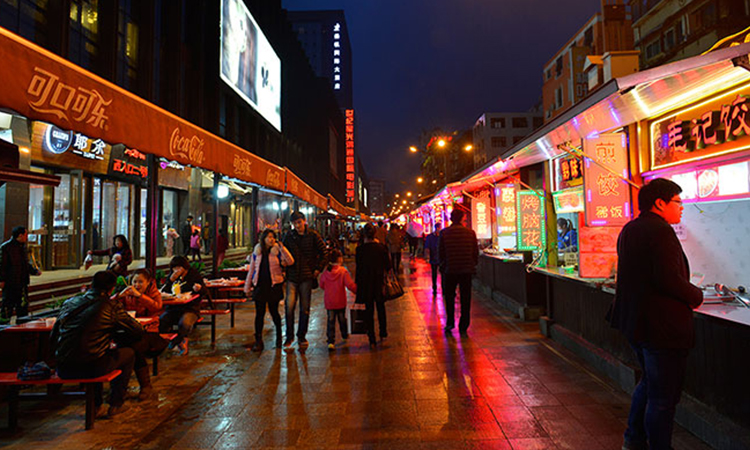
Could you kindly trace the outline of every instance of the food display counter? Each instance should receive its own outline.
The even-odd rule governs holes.
[[[544,314],[546,302],[546,283],[544,277],[538,273],[527,271],[528,257],[525,262],[521,255],[480,253],[475,282],[475,287],[507,309],[511,310],[523,320],[536,320]]]

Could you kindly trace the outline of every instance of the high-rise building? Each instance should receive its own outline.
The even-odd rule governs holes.
[[[385,181],[381,179],[370,179],[369,186],[369,193],[370,209],[373,214],[382,214],[386,213]]]
[[[474,167],[480,167],[493,158],[501,155],[543,124],[543,117],[537,106],[536,108],[524,113],[484,113],[477,120],[473,128],[473,145]]]
[[[625,0],[602,0],[601,11],[593,15],[558,51],[545,65],[543,71],[543,116],[546,123],[562,112],[586,97],[588,93],[588,80],[584,67],[588,55],[604,55],[609,52],[633,50],[633,35],[630,17],[625,4]]]
[[[640,50],[640,63],[642,70],[677,60],[698,55],[712,47],[717,41],[747,27],[750,14],[750,2],[742,0],[652,0],[647,2],[640,0],[629,0],[632,17],[635,47]]]
[[[353,108],[352,69],[352,52],[349,37],[348,28],[343,10],[322,10],[320,11],[288,11],[288,18],[309,60],[313,71],[320,77],[329,79],[337,99],[342,110]]]

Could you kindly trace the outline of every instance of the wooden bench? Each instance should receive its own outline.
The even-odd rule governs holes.
[[[224,298],[220,299],[215,299],[210,301],[208,300],[203,300],[201,305],[207,305],[211,304],[216,305],[228,305],[230,313],[230,327],[234,329],[235,323],[235,305],[238,304],[247,302],[247,298]]]
[[[32,385],[35,386],[44,386],[70,384],[80,384],[84,386],[85,390],[85,430],[93,429],[96,411],[94,390],[97,383],[110,382],[121,374],[121,370],[115,370],[101,377],[85,379],[60,379],[55,373],[51,378],[43,380],[19,380],[16,373],[0,373],[0,386],[10,386],[9,402],[8,427],[12,430],[17,429],[18,415],[18,404],[20,399],[39,396],[37,395],[27,395],[21,396],[19,391],[22,386]]]
[[[212,310],[201,310],[200,312],[201,316],[207,315],[211,316],[211,320],[207,323],[211,326],[211,343],[213,344],[215,343],[216,325],[216,316],[221,315],[225,315],[230,314],[230,309],[220,310],[210,309]],[[201,322],[195,322],[197,326]]]
[[[153,376],[158,376],[158,356],[154,356],[152,359],[152,372]],[[168,341],[172,341],[173,339],[177,337],[178,333],[159,333],[160,337]]]

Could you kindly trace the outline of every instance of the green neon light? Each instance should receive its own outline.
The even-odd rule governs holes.
[[[534,191],[526,190],[522,190],[517,192],[517,250],[522,251],[531,251],[546,249],[545,216],[545,203],[543,198],[539,198]],[[539,205],[538,212],[540,216],[539,226],[538,229],[522,229],[522,223],[523,215],[522,206],[524,197],[530,197],[533,196],[539,200]],[[533,231],[539,232],[539,246],[525,245],[524,243],[528,234]]]

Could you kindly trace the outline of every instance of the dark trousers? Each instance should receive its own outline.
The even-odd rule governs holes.
[[[256,310],[255,321],[255,335],[257,340],[262,340],[263,327],[265,318],[266,306],[268,308],[277,332],[280,336],[281,330],[281,318],[278,309],[280,300],[269,300],[258,295],[254,300]]]
[[[644,445],[648,443],[649,450],[671,449],[671,442],[676,406],[679,402],[685,377],[688,349],[658,349],[648,348],[642,345],[631,343],[643,372],[640,380],[633,393],[631,407],[628,419],[628,426],[624,436],[626,442],[637,445]]]
[[[369,301],[365,302],[366,309],[365,310],[366,323],[368,332],[369,342],[372,343],[376,343],[374,320],[375,309],[377,309],[379,328],[379,334],[381,338],[387,337],[387,320],[385,306],[385,302],[381,300],[376,300],[374,301]]]
[[[398,274],[400,272],[401,256],[401,252],[400,251],[396,252],[390,252],[393,270]]]
[[[147,359],[158,356],[166,349],[168,342],[160,337],[158,333],[146,332],[141,339],[129,345],[135,352],[135,358],[134,369],[137,370],[148,366]]]
[[[197,248],[191,247],[189,252],[192,257],[192,259],[194,262],[196,258],[196,256],[199,261],[203,261],[202,260],[200,252],[200,248]]]
[[[416,252],[418,243],[418,239],[409,235],[407,237],[409,248],[409,253],[412,258],[416,256]]]
[[[472,274],[452,274],[442,273],[442,291],[445,302],[446,318],[446,327],[451,330],[455,324],[455,305],[456,287],[458,287],[460,292],[461,314],[459,322],[459,330],[463,332],[469,328],[470,322],[471,298],[471,292]]]
[[[135,361],[135,353],[133,349],[125,347],[109,350],[104,356],[93,362],[84,364],[78,363],[64,364],[66,363],[59,363],[57,369],[59,377],[63,379],[69,379],[90,378],[99,377],[118,369],[122,371],[120,375],[111,381],[110,396],[108,402],[111,406],[121,406],[124,402],[127,386],[133,370]],[[103,389],[102,384],[98,384],[95,389],[95,404],[98,406],[103,403],[103,398],[102,393]]]
[[[176,324],[178,325],[178,336],[172,341],[174,345],[181,343],[183,339],[189,335],[198,319],[199,315],[192,310],[176,309],[168,309],[159,317],[159,333],[167,333],[171,331],[172,327]]]
[[[7,281],[2,293],[2,304],[0,313],[2,318],[6,319],[10,319],[14,312],[16,316],[21,317],[28,315],[28,288],[25,286],[21,287],[8,285]]]
[[[437,264],[431,264],[432,285],[432,288],[433,292],[437,292],[437,281],[439,270],[439,265]]]
[[[347,340],[348,336],[346,313],[346,307],[341,309],[331,309],[327,310],[327,342],[331,344],[335,343],[335,327],[337,320],[338,322],[342,338]]]
[[[187,239],[183,238],[182,240],[183,248],[183,255],[187,257],[190,253],[190,240],[189,235]]]

